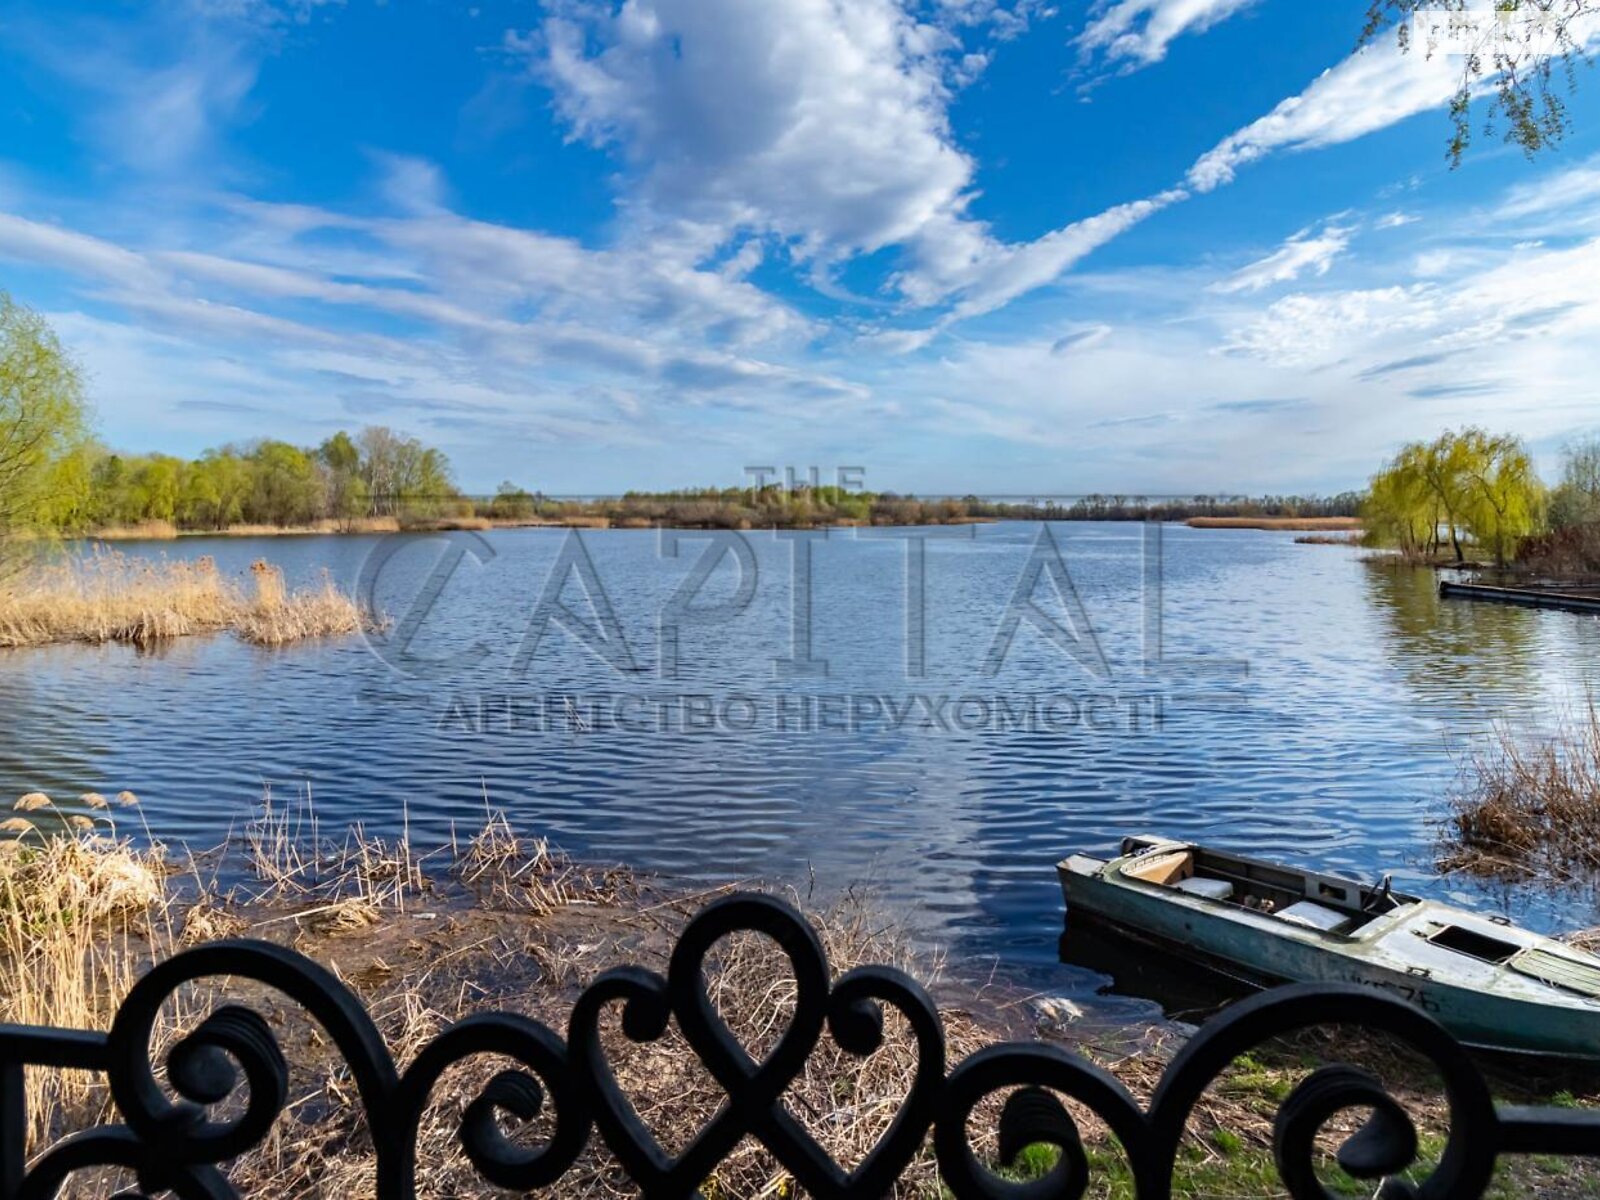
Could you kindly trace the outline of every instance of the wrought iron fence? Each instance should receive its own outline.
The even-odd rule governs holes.
[[[260,941],[223,941],[187,950],[153,968],[134,986],[107,1033],[0,1025],[0,1200],[54,1197],[75,1172],[99,1166],[126,1167],[138,1179],[138,1195],[213,1199],[236,1195],[221,1167],[263,1140],[288,1103],[288,1065],[264,1017],[238,1004],[221,1007],[166,1052],[164,1088],[152,1060],[152,1036],[162,1004],[191,981],[227,976],[256,980],[284,994],[323,1027],[347,1064],[364,1109],[377,1161],[376,1194],[385,1200],[414,1196],[418,1131],[432,1088],[447,1068],[477,1055],[499,1055],[521,1064],[494,1076],[462,1114],[460,1145],[487,1185],[554,1195],[596,1131],[644,1197],[690,1197],[743,1138],[756,1138],[812,1197],[884,1196],[931,1136],[940,1176],[957,1198],[1079,1197],[1091,1184],[1089,1160],[1063,1094],[1097,1114],[1123,1146],[1140,1200],[1169,1198],[1184,1128],[1204,1091],[1232,1061],[1270,1038],[1317,1026],[1357,1026],[1396,1037],[1438,1069],[1449,1105],[1449,1138],[1432,1174],[1416,1186],[1393,1178],[1416,1161],[1419,1138],[1408,1114],[1372,1074],[1341,1064],[1316,1069],[1283,1101],[1274,1120],[1273,1152],[1280,1178],[1295,1200],[1330,1197],[1315,1171],[1317,1135],[1336,1113],[1362,1109],[1371,1115],[1337,1152],[1346,1174],[1378,1182],[1378,1196],[1458,1200],[1483,1195],[1499,1156],[1535,1153],[1600,1156],[1600,1115],[1571,1109],[1497,1107],[1473,1059],[1428,1015],[1374,989],[1340,985],[1290,986],[1236,1003],[1203,1027],[1171,1062],[1146,1108],[1104,1069],[1051,1044],[1013,1043],[989,1046],[950,1068],[937,1007],[916,980],[893,968],[864,966],[833,980],[818,934],[792,908],[768,896],[734,895],[709,905],[684,929],[664,976],[634,966],[608,970],[586,989],[573,1007],[566,1037],[527,1017],[503,1012],[470,1016],[445,1029],[402,1072],[362,1004],[331,972],[292,950]],[[847,1173],[788,1111],[782,1098],[826,1030],[848,1054],[868,1056],[881,1044],[885,1006],[908,1021],[919,1053],[914,1080],[896,1120],[867,1157]],[[669,1157],[622,1094],[600,1043],[600,1015],[620,1003],[624,1033],[638,1043],[661,1038],[672,1020],[726,1095],[726,1103],[681,1154]],[[706,990],[706,958],[721,939],[744,930],[770,936],[792,964],[797,997],[791,1023],[765,1059],[756,1062],[722,1022]],[[60,1066],[104,1073],[121,1123],[78,1132],[25,1162],[25,1069]],[[1004,1093],[996,1131],[1003,1163],[1033,1143],[1051,1143],[1062,1152],[1047,1177],[1020,1184],[996,1176],[974,1151],[968,1125],[981,1100]],[[502,1131],[501,1115],[518,1120],[553,1117],[543,1144],[524,1147]],[[235,1100],[224,1119],[214,1110]]]

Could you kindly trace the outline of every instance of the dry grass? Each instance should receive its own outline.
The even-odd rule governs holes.
[[[0,649],[68,642],[104,643],[127,642],[143,647],[174,637],[217,631],[228,627],[236,617],[240,602],[237,588],[221,576],[212,559],[153,561],[106,552],[34,569],[0,594]]]
[[[1498,728],[1493,743],[1466,763],[1463,789],[1452,800],[1452,811],[1447,823],[1443,868],[1525,876],[1542,876],[1553,881],[1593,880],[1600,875],[1600,711],[1592,699],[1583,713],[1563,719],[1550,737],[1529,737],[1505,727]]]
[[[405,519],[402,523],[402,528],[410,532],[486,531],[494,527],[494,523],[490,518],[474,516],[458,516],[424,517],[419,516]]]
[[[662,971],[682,928],[716,892],[663,897],[605,871],[583,876],[544,840],[519,834],[502,813],[487,812],[483,830],[449,848],[444,870],[429,878],[405,839],[323,838],[309,792],[285,806],[266,798],[243,848],[260,890],[243,902],[218,898],[197,879],[198,896],[180,891],[164,857],[111,839],[46,836],[0,847],[0,1020],[102,1027],[145,963],[189,943],[240,933],[291,943],[337,972],[367,1004],[402,1070],[448,1024],[472,1012],[518,1011],[562,1031],[577,991],[609,967],[628,962]],[[240,1193],[268,1197],[372,1194],[376,1168],[359,1098],[334,1050],[298,1011],[268,990],[239,981],[183,1000],[160,1025],[158,1053],[220,1001],[248,1004],[265,1015],[292,1063],[291,1101],[264,1143],[227,1166]],[[1425,1075],[1411,1074],[1393,1051],[1316,1033],[1276,1056],[1241,1058],[1202,1100],[1186,1143],[1181,1196],[1269,1194],[1273,1113],[1313,1062],[1347,1055],[1390,1080],[1427,1135],[1441,1126],[1444,1110]],[[893,1121],[915,1073],[917,1049],[906,1022],[888,1007],[880,1047],[866,1060],[847,1054],[825,1035],[784,1097],[791,1112],[841,1165],[857,1162]],[[866,963],[895,965],[939,991],[950,1063],[995,1040],[1027,1034],[1028,998],[940,987],[944,964],[866,899],[852,894],[809,914],[836,975]],[[602,1041],[620,1084],[669,1153],[679,1151],[726,1099],[674,1027],[659,1041],[634,1044],[613,1010],[602,1021]],[[707,993],[732,1032],[758,1057],[785,1028],[795,1005],[794,980],[779,949],[755,934],[720,942],[706,962]],[[515,1063],[478,1057],[442,1076],[420,1128],[419,1193],[429,1197],[495,1197],[460,1152],[457,1133],[463,1114],[491,1077]],[[108,1117],[104,1083],[95,1077],[31,1071],[32,1146]],[[700,1190],[715,1199],[794,1197],[796,1183],[758,1142],[737,1146]],[[1169,1032],[1130,1050],[1078,1045],[1147,1101],[1179,1040]],[[597,1137],[552,1194],[586,1200],[637,1195]],[[1130,1196],[1118,1146],[1097,1119],[1072,1105],[1096,1171],[1091,1197]],[[892,1194],[935,1198],[941,1191],[931,1150],[925,1145]],[[992,1160],[1000,1096],[973,1115],[975,1149]],[[110,1173],[74,1180],[76,1196],[116,1196],[127,1181]],[[522,1142],[549,1134],[549,1115],[521,1127],[505,1117],[507,1136]],[[474,906],[450,908],[441,892],[451,880],[477,893]],[[1361,1120],[1360,1113],[1337,1115],[1329,1127],[1348,1134]],[[1039,1004],[1040,1034],[1055,1035],[1049,1008]]]
[[[451,874],[482,901],[544,915],[575,904],[614,903],[623,893],[627,883],[625,873],[577,865],[543,838],[521,836],[514,830],[505,814],[487,810],[484,827],[462,846],[457,840],[451,847]]]
[[[323,839],[312,794],[308,786],[290,803],[277,803],[269,787],[265,790],[261,807],[245,828],[244,847],[246,865],[259,885],[253,901],[306,900],[330,911],[349,902],[375,912],[390,908],[403,912],[409,899],[431,890],[431,882],[424,870],[422,857],[415,853],[406,835],[394,841],[368,836],[360,824],[346,828],[341,840]],[[340,919],[349,922],[353,908]]]
[[[210,556],[189,560],[146,560],[112,552],[101,552],[32,570],[0,590],[0,649],[64,643],[128,643],[145,648],[179,637],[235,630],[243,639],[263,646],[279,646],[309,638],[352,633],[373,622],[327,578],[320,587],[287,594],[279,569],[258,562],[255,597],[250,599],[236,583],[222,576]]]
[[[94,531],[90,536],[93,541],[173,540],[179,536],[176,526],[172,522],[161,520],[151,520],[125,526],[109,526]]]
[[[289,593],[278,568],[259,561],[252,568],[257,594],[254,602],[243,611],[234,624],[241,639],[256,645],[275,647],[311,639],[355,633],[370,623],[356,601],[339,590],[331,578],[325,575],[320,586]]]
[[[553,935],[522,947],[509,944],[449,963],[458,950],[424,949],[421,961],[386,970],[353,972],[397,1059],[404,1063],[450,1022],[486,1006],[482,981],[509,975],[492,995],[493,1007],[523,1013],[561,1030],[577,986],[611,965],[656,959],[660,970],[673,940],[704,898],[633,909],[586,926],[577,945]],[[918,1054],[908,1025],[890,1008],[880,1049],[865,1061],[847,1054],[825,1037],[785,1097],[791,1109],[828,1151],[844,1164],[857,1161],[890,1126],[915,1073]],[[369,1195],[375,1168],[357,1099],[335,1069],[324,1075],[266,1145],[237,1162],[229,1175],[244,1194],[279,1196],[350,1191]],[[625,1036],[615,1013],[602,1024],[602,1037],[620,1084],[669,1152],[678,1152],[726,1099],[674,1027],[659,1041],[638,1046]],[[766,1050],[791,1017],[796,995],[787,962],[773,944],[751,934],[723,942],[707,966],[707,991],[730,1028],[757,1055]],[[420,1195],[431,1197],[494,1196],[459,1150],[456,1134],[463,1112],[493,1075],[514,1063],[479,1058],[444,1075],[421,1125]],[[914,953],[902,932],[857,901],[812,916],[836,974],[867,963],[893,963],[931,982],[939,964]],[[707,1197],[793,1197],[795,1183],[765,1149],[750,1140],[740,1144],[701,1189]],[[561,1181],[561,1197],[623,1197],[637,1194],[595,1136],[583,1158]],[[951,1056],[962,1057],[993,1039],[994,1032],[960,1011],[946,1011],[945,1025]],[[936,1166],[926,1149],[907,1173],[897,1194],[937,1195]],[[537,1138],[548,1133],[548,1117],[509,1134]],[[640,924],[654,931],[644,945],[627,933]],[[447,945],[454,932],[446,929],[436,943]]]
[[[386,516],[355,518],[347,520],[325,519],[309,525],[297,526],[286,526],[251,524],[234,524],[220,531],[194,531],[195,536],[258,537],[322,535],[351,533],[358,534],[381,534],[398,532],[401,528],[398,519]]]
[[[1360,518],[1346,517],[1193,517],[1185,521],[1188,527],[1200,529],[1246,529],[1292,531],[1360,531],[1363,527]]]
[[[1363,545],[1361,535],[1354,534],[1342,536],[1319,534],[1309,534],[1294,538],[1295,544],[1306,545],[1357,546]]]
[[[138,850],[129,841],[34,828],[34,835],[0,841],[0,1022],[103,1029],[108,1026],[116,1006],[149,961],[149,952],[168,953],[176,944],[171,931],[174,907],[167,885],[167,866],[160,850]],[[26,1075],[30,1141],[36,1144],[76,1125],[103,1119],[108,1106],[102,1082],[77,1072],[33,1070]]]

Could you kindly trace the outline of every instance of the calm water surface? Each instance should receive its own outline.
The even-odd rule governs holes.
[[[995,963],[1033,983],[1083,997],[1103,980],[1057,959],[1062,906],[1051,865],[1067,851],[1109,852],[1125,832],[1161,831],[1361,876],[1392,870],[1399,886],[1498,910],[1543,928],[1591,921],[1591,902],[1438,878],[1431,865],[1432,829],[1462,753],[1498,721],[1544,725],[1600,682],[1600,619],[1436,599],[1432,573],[1374,566],[1347,548],[1297,546],[1287,534],[1164,528],[1158,558],[1139,525],[1051,525],[1059,561],[1036,523],[985,526],[925,543],[922,674],[908,666],[908,552],[905,538],[834,535],[809,543],[812,670],[796,667],[796,542],[757,532],[711,570],[679,621],[676,678],[663,678],[659,635],[713,543],[685,534],[672,555],[654,530],[585,533],[579,559],[565,530],[525,530],[436,538],[194,539],[130,547],[138,555],[211,556],[230,574],[265,556],[305,583],[327,570],[347,587],[368,586],[398,626],[379,643],[356,638],[265,652],[224,637],[184,640],[154,655],[119,647],[64,647],[0,655],[0,794],[135,790],[156,835],[211,847],[238,829],[262,794],[311,790],[324,828],[343,821],[436,843],[480,820],[487,800],[582,858],[619,861],[706,883],[751,876],[826,890],[867,880],[973,971]],[[554,576],[565,615],[533,621]],[[1032,610],[1012,601],[1039,555]],[[608,628],[597,654],[569,629]],[[1020,618],[1014,637],[995,648],[1009,609]]]

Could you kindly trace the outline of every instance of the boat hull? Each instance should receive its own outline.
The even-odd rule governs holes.
[[[1467,1045],[1553,1056],[1600,1059],[1600,1007],[1589,1005],[1560,1006],[1500,995],[1371,961],[1356,950],[1335,953],[1312,937],[1289,935],[1272,916],[1244,911],[1223,912],[1206,905],[1175,903],[1161,895],[1071,871],[1063,864],[1061,876],[1070,922],[1086,916],[1137,939],[1150,942],[1256,987],[1289,982],[1352,983],[1377,988],[1423,1009]]]

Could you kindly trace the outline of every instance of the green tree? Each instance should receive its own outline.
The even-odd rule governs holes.
[[[347,527],[356,519],[368,514],[371,506],[371,494],[361,473],[361,453],[353,439],[343,430],[324,441],[315,454],[326,475],[326,503],[328,515]]]
[[[166,455],[153,455],[140,461],[133,469],[130,490],[136,521],[175,521],[183,489],[185,465],[181,460]]]
[[[1445,432],[1432,442],[1408,444],[1372,480],[1363,510],[1370,542],[1397,546],[1408,557],[1432,556],[1447,540],[1456,561],[1464,561],[1464,540],[1471,540],[1490,552],[1503,565],[1521,540],[1539,529],[1544,513],[1545,493],[1524,443],[1512,435],[1492,435],[1478,428]]]
[[[65,485],[60,462],[87,442],[87,409],[81,373],[40,314],[14,302],[8,294],[0,290],[0,570],[20,562],[17,535],[51,530],[62,509],[54,490]]]
[[[179,514],[179,521],[187,527],[221,530],[243,519],[244,505],[252,490],[254,481],[249,465],[229,446],[218,450],[210,450],[189,466]]]
[[[536,502],[534,496],[518,485],[510,481],[505,481],[500,484],[490,506],[490,514],[500,520],[527,520],[536,514]]]
[[[1504,566],[1520,541],[1538,530],[1544,518],[1545,490],[1535,471],[1531,457],[1521,440],[1511,435],[1491,435],[1475,428],[1459,434],[1466,485],[1465,517],[1474,539],[1494,556],[1497,565]]]
[[[1429,486],[1425,467],[1426,447],[1419,443],[1406,447],[1372,479],[1362,513],[1368,544],[1396,546],[1407,558],[1424,557],[1434,552],[1439,534],[1439,506]]]
[[[312,455],[285,442],[268,440],[257,444],[248,459],[253,483],[246,504],[246,518],[254,522],[283,526],[304,525],[316,520],[322,513],[322,490]]]

